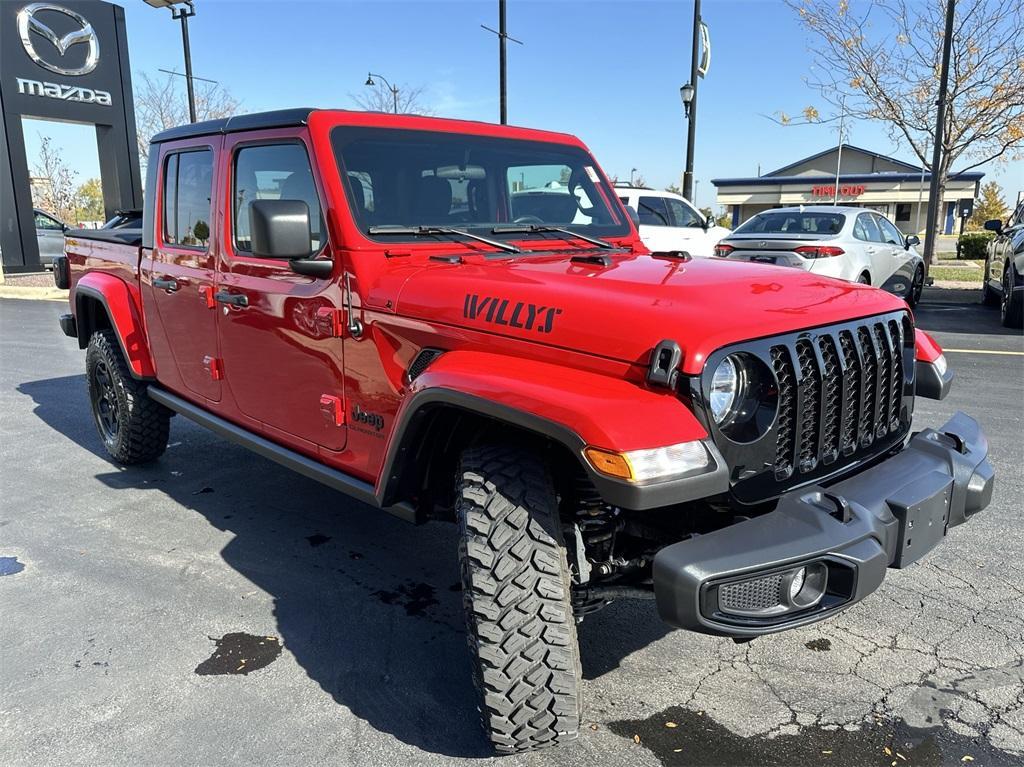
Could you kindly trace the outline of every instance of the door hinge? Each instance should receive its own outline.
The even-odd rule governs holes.
[[[339,427],[345,425],[345,414],[341,398],[333,395],[323,394],[320,398],[320,408],[322,416],[327,423]]]
[[[221,359],[210,356],[205,356],[203,359],[203,365],[213,381],[219,381],[223,379],[223,364]]]
[[[343,338],[345,334],[346,327],[345,323],[344,310],[332,307],[322,307],[317,310],[316,317],[316,323],[319,330],[325,333],[330,337]]]

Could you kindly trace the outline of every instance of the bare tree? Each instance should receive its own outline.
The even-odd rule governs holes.
[[[144,166],[147,160],[150,137],[160,131],[187,123],[189,119],[188,104],[183,78],[170,74],[156,79],[143,72],[139,78],[135,94],[136,120],[139,154]],[[233,96],[220,84],[194,80],[197,121],[201,121],[231,116],[239,111],[241,102]]]
[[[34,188],[38,193],[34,200],[34,204],[52,214],[64,222],[75,223],[78,204],[77,188],[75,180],[78,174],[66,165],[51,138],[40,134],[40,149],[32,171],[37,180]]]
[[[944,32],[945,0],[861,0],[786,0],[816,41],[812,48],[818,63],[809,82],[833,108],[845,102],[847,116],[884,122],[894,143],[908,146],[930,171],[931,157],[926,147],[934,145],[934,124]],[[1021,157],[1024,146],[1024,4],[1019,0],[958,0],[952,46],[941,164],[934,170],[940,181],[940,199],[954,162],[969,161],[958,170],[965,171],[987,162]],[[816,107],[803,109],[804,122],[825,122]],[[790,122],[784,114],[779,121]]]
[[[366,90],[358,93],[349,93],[350,98],[363,110],[381,112],[432,116],[433,110],[423,104],[426,86],[410,86],[406,84],[397,86],[397,111],[395,106],[396,94],[382,82],[376,80],[374,85],[366,86]]]

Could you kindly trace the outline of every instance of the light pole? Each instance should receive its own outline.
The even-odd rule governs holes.
[[[376,73],[368,73],[368,77],[364,85],[372,87],[376,85],[372,77],[378,77],[391,92],[393,97],[393,110],[394,114],[398,114],[399,110],[399,106],[398,97],[399,89],[391,84],[384,76]]]
[[[188,19],[196,14],[192,0],[144,0],[152,7],[170,9],[173,19],[180,19],[181,24],[185,72],[190,120],[193,124],[197,121],[192,70],[188,24]]]
[[[697,112],[697,88],[699,72],[699,66],[701,34],[701,0],[694,0],[694,13],[690,76],[690,81],[680,89],[686,115],[688,122],[686,164],[683,179],[683,196],[688,200],[692,201],[695,136]]]
[[[630,173],[630,186],[633,187],[634,185],[634,176],[638,169],[636,168],[631,168]]]

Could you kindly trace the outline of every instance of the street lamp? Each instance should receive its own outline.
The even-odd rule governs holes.
[[[693,85],[688,83],[680,87],[680,94],[684,107],[685,118],[689,119],[691,106],[695,93],[695,89]]]
[[[373,79],[375,77],[379,78],[391,92],[393,97],[393,112],[398,115],[398,95],[399,89],[391,84],[385,77],[379,74],[370,72],[365,83],[366,86],[372,87],[376,85]]]
[[[634,175],[637,171],[639,169],[635,168],[631,168],[630,173],[630,187],[634,186]]]
[[[188,28],[188,18],[195,15],[193,0],[145,0],[146,3],[155,8],[169,8],[173,19],[180,19],[181,23],[185,70],[187,88],[190,122],[194,123],[197,121],[190,51],[190,46]]]

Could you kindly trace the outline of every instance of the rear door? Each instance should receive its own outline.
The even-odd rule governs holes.
[[[245,134],[229,135],[225,143],[225,173],[219,185],[232,204],[226,208],[218,287],[220,340],[227,384],[238,410],[245,416],[260,422],[268,435],[310,452],[319,446],[336,452],[346,445],[343,348],[342,339],[332,335],[331,322],[321,320],[325,312],[341,311],[342,295],[335,276],[341,273],[340,259],[335,259],[334,277],[321,278],[296,274],[286,260],[254,257],[251,245],[250,204],[258,199],[291,199],[304,201],[309,209],[312,233],[310,252],[330,256],[321,192],[310,163],[311,154],[301,129],[270,130],[256,141]]]
[[[905,246],[905,238],[896,226],[882,215],[875,214],[885,245],[888,249],[890,257],[888,262],[889,274],[879,274],[878,285],[883,285],[894,292],[903,295],[909,290],[913,277],[913,272],[916,266],[909,250]]]
[[[659,196],[641,195],[637,199],[637,210],[640,224],[639,231],[642,240],[649,249],[656,252],[664,252],[680,249],[679,243],[675,241],[672,226],[672,220],[664,198]]]
[[[885,242],[875,214],[868,212],[858,214],[855,226],[855,238],[860,241],[860,246],[866,256],[870,271],[871,285],[880,286],[892,272],[891,255],[891,248]],[[853,275],[849,279],[856,280],[859,275]]]
[[[40,262],[45,265],[51,265],[54,258],[62,254],[64,247],[64,226],[57,220],[41,212],[36,212],[34,216],[37,240],[40,258]]]
[[[214,231],[216,223],[216,194],[213,181],[218,138],[204,137],[164,150],[159,158],[151,156],[150,161],[160,163],[155,222],[154,246],[148,271],[144,268],[142,276],[143,290],[147,291],[143,304],[148,327],[160,329],[164,342],[153,344],[158,370],[172,364],[184,389],[213,402],[220,402],[222,371],[219,366],[217,347],[217,317],[212,300],[214,289],[216,254]]]

